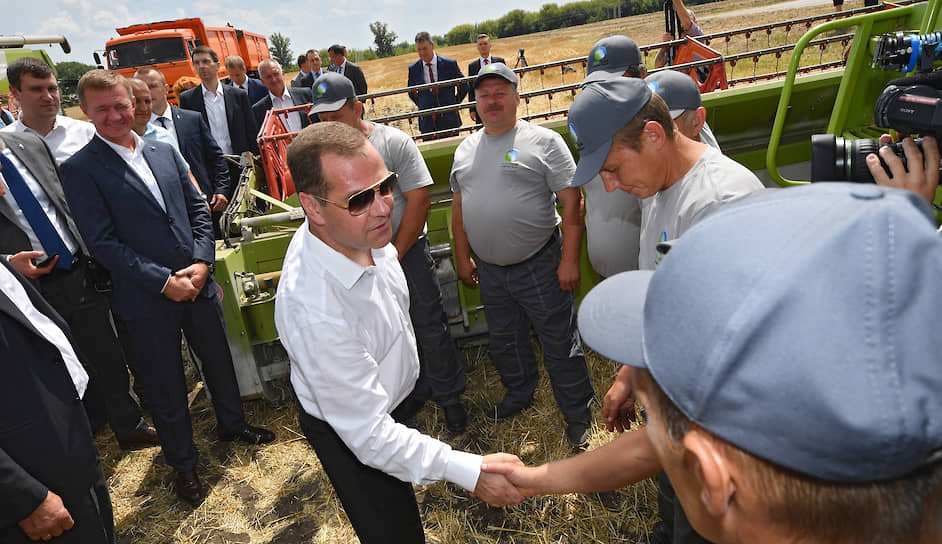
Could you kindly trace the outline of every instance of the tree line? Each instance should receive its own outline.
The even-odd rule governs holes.
[[[539,11],[513,10],[499,18],[472,24],[462,24],[454,27],[443,35],[433,35],[432,40],[439,46],[457,45],[475,42],[477,34],[486,33],[492,38],[517,36],[635,15],[659,11],[663,9],[664,0],[584,0],[560,5],[553,3],[544,4]],[[387,28],[386,24],[376,21],[369,26],[374,35],[375,48],[359,52],[362,60],[403,54],[415,51],[415,44],[405,40],[395,43],[398,35]],[[691,5],[710,3],[718,0],[687,0],[684,4]]]

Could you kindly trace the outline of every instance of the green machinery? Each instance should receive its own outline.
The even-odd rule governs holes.
[[[26,45],[51,44],[59,44],[65,54],[71,53],[71,46],[65,37],[61,35],[24,36],[20,35],[0,35],[0,98],[10,93],[9,83],[6,77],[6,67],[15,60],[25,57],[34,57],[54,68],[54,63],[46,51],[41,50],[25,49]]]
[[[771,186],[800,183],[786,178],[810,179],[811,135],[825,132],[851,138],[878,136],[882,131],[873,125],[873,104],[887,82],[901,73],[875,70],[871,65],[877,38],[882,34],[902,30],[921,34],[937,29],[942,0],[905,5],[886,4],[883,9],[828,22],[810,29],[797,43],[784,78],[706,93],[702,96],[709,123],[726,153],[755,171]],[[277,379],[288,373],[288,357],[278,341],[273,318],[274,303],[283,257],[291,237],[303,219],[295,195],[282,201],[271,197],[272,176],[284,175],[284,165],[247,164],[243,179],[225,215],[231,237],[217,246],[216,276],[224,291],[223,306],[242,396],[265,396],[274,401],[285,397],[286,391]],[[478,337],[487,330],[478,290],[458,282],[451,259],[450,197],[448,181],[453,155],[461,136],[419,144],[436,184],[431,187],[433,204],[428,218],[429,238],[438,267],[438,275],[453,336],[461,340]],[[843,67],[799,76],[801,51],[819,37],[848,31],[849,26],[855,29]],[[582,261],[583,283],[577,295],[578,299],[599,280],[584,254]],[[283,131],[261,137],[264,147],[283,151],[291,137]],[[565,120],[559,117],[543,124],[567,137]],[[556,89],[575,94],[576,84]]]

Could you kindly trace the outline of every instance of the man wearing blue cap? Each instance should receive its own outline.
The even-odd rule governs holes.
[[[484,470],[503,473],[529,493],[602,490],[599,473],[617,473],[617,462],[631,478],[653,459],[667,471],[693,527],[713,542],[928,543],[942,540],[942,368],[938,363],[942,336],[929,332],[941,294],[942,246],[930,208],[913,192],[870,185],[831,183],[770,192],[735,203],[695,226],[675,243],[657,271],[624,272],[601,283],[583,300],[578,321],[586,342],[601,354],[635,368],[635,388],[647,411],[646,443],[635,437],[633,454],[624,450],[634,432],[594,451],[547,466],[526,469],[487,465]]]
[[[530,406],[539,378],[538,365],[530,343],[531,323],[540,339],[555,398],[568,424],[566,436],[573,445],[584,445],[591,416],[588,406],[594,395],[579,336],[575,328],[572,290],[579,284],[579,255],[583,228],[580,191],[570,185],[574,169],[573,159],[561,135],[516,118],[519,99],[516,74],[502,63],[489,64],[474,81],[479,119],[485,127],[461,142],[455,153],[450,181],[454,196],[452,218],[457,273],[466,284],[480,284],[489,329],[490,353],[508,392],[496,410],[496,419],[506,419]],[[563,207],[562,236],[558,229],[557,198]]]
[[[679,237],[696,223],[724,204],[763,188],[754,174],[716,149],[686,137],[675,125],[672,113],[662,98],[644,81],[631,78],[617,78],[588,85],[575,100],[569,114],[570,135],[581,155],[573,183],[578,187],[600,174],[608,192],[619,188],[641,199],[641,227],[638,263],[641,270],[653,270],[662,256],[655,250],[658,243]],[[603,411],[607,426],[622,429],[627,426],[634,407],[630,370],[622,369],[604,398]],[[668,481],[662,477],[661,494],[664,499],[661,510],[666,522],[667,538],[679,542],[699,542],[679,510],[666,505],[676,502]]]

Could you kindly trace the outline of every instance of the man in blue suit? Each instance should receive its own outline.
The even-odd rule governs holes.
[[[267,90],[259,79],[252,78],[247,75],[244,60],[239,55],[231,55],[225,59],[225,66],[229,77],[223,81],[224,83],[241,89],[247,92],[250,105],[255,103],[266,96]]]
[[[201,115],[196,112],[170,106],[166,99],[169,88],[163,73],[151,67],[141,67],[134,76],[146,83],[151,93],[153,110],[151,122],[167,129],[176,140],[181,153],[189,166],[213,212],[213,225],[214,235],[217,239],[221,237],[217,217],[227,207],[230,182],[229,167],[219,146]]]
[[[168,143],[145,141],[131,131],[133,100],[128,82],[117,73],[96,69],[82,76],[78,88],[81,109],[96,127],[96,137],[61,166],[63,185],[75,222],[92,255],[111,271],[113,286],[112,310],[125,322],[137,360],[133,370],[155,423],[168,464],[176,470],[176,493],[182,500],[197,505],[203,498],[203,489],[196,472],[198,453],[193,442],[180,346],[182,329],[203,365],[202,370],[212,395],[220,440],[262,443],[274,440],[274,433],[246,424],[223,321],[218,287],[212,277],[215,245],[205,204],[188,177],[186,166]]]
[[[454,59],[438,56],[434,51],[434,44],[428,32],[423,31],[416,34],[415,41],[419,59],[409,66],[408,87],[465,77]],[[468,92],[468,83],[462,83],[456,86],[445,86],[408,93],[411,100],[422,110],[457,104],[464,99]],[[423,134],[441,131],[460,127],[462,123],[458,111],[419,117],[419,127]],[[437,135],[433,138],[449,137],[458,133],[454,131]]]

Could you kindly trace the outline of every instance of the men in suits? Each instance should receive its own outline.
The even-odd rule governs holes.
[[[290,87],[306,88],[310,89],[312,86],[315,79],[310,72],[310,62],[307,54],[302,54],[298,56],[299,73],[291,80]]]
[[[438,56],[434,51],[434,44],[428,32],[423,31],[416,34],[415,41],[419,59],[409,66],[408,86],[420,85],[464,77],[454,59]],[[468,93],[468,83],[462,83],[456,86],[446,86],[409,93],[410,99],[422,110],[460,103]],[[419,126],[422,133],[435,132],[460,127],[462,123],[458,111],[419,117]],[[451,136],[456,133],[451,132],[436,136],[438,138]]]
[[[169,88],[163,73],[151,67],[141,67],[134,76],[147,84],[152,96],[152,122],[169,130],[172,136],[176,138],[180,151],[187,162],[213,212],[213,227],[215,238],[221,238],[218,216],[227,207],[230,182],[229,169],[221,149],[212,134],[205,120],[196,112],[177,108],[169,105],[166,98]]]
[[[11,93],[21,106],[19,119],[2,128],[4,132],[31,132],[41,137],[52,152],[58,165],[87,143],[94,136],[94,129],[89,123],[60,115],[61,108],[58,82],[49,65],[39,59],[24,57],[11,62],[7,69]]]
[[[92,390],[99,399],[88,397],[92,419],[98,425],[95,402],[103,402],[108,421],[121,447],[127,449],[158,443],[156,431],[143,420],[141,409],[131,397],[127,364],[111,323],[109,298],[99,291],[108,282],[99,264],[92,261],[68,208],[52,154],[39,136],[30,132],[0,134],[0,163],[3,167],[0,173],[0,260],[7,260],[22,274],[31,279],[42,294],[71,327],[78,345],[93,366]],[[45,255],[52,257],[53,261],[41,267],[33,263]]]
[[[353,82],[357,95],[362,95],[367,93],[367,83],[362,69],[357,65],[347,60],[346,55],[346,47],[335,43],[328,48],[328,54],[331,61],[331,66],[329,70],[339,73],[345,76]]]
[[[62,165],[63,186],[77,225],[93,256],[111,271],[114,288],[113,310],[125,322],[136,357],[135,373],[155,423],[168,464],[176,470],[176,493],[180,499],[196,505],[204,495],[196,470],[198,453],[193,443],[180,346],[182,329],[203,365],[202,370],[211,392],[220,440],[262,443],[274,440],[274,433],[246,424],[226,336],[217,284],[213,281],[214,243],[204,202],[188,177],[184,163],[167,143],[143,140],[131,130],[133,102],[127,81],[117,73],[93,69],[79,80],[78,93],[82,109],[96,127],[96,138]]]
[[[505,59],[501,57],[491,56],[491,45],[489,35],[485,33],[482,33],[477,36],[477,49],[480,56],[468,65],[468,76],[476,76],[482,67],[497,62],[506,64]],[[468,102],[475,102],[474,88],[471,86],[468,92]],[[478,122],[476,108],[472,107],[470,111],[471,118],[474,122]]]
[[[228,81],[223,82],[239,88],[247,92],[249,97],[249,103],[254,104],[265,96],[266,91],[262,83],[258,80],[247,76],[244,60],[239,55],[230,55],[225,60],[225,64],[228,75]]]
[[[100,461],[81,402],[88,380],[66,323],[42,297],[39,292],[4,259],[0,259],[0,370],[3,376],[0,386],[0,494],[0,541],[7,543],[25,543],[42,539],[58,543],[93,544],[113,544],[115,540],[112,508]]]
[[[312,103],[312,93],[311,88],[289,88],[285,86],[285,81],[282,69],[278,63],[271,59],[265,59],[259,63],[259,70],[262,80],[269,93],[252,106],[253,112],[257,126],[261,126],[267,110],[288,108],[293,106]],[[289,132],[298,132],[310,123],[308,116],[303,110],[282,114],[282,120]]]
[[[241,89],[221,84],[218,78],[219,61],[216,52],[207,46],[199,46],[192,52],[193,64],[201,80],[201,85],[184,91],[180,96],[180,107],[201,113],[214,138],[224,153],[240,155],[245,152],[259,153],[256,137],[258,131],[247,93]],[[229,168],[230,183],[225,197],[229,200],[238,183],[241,172],[239,165],[231,164]]]

